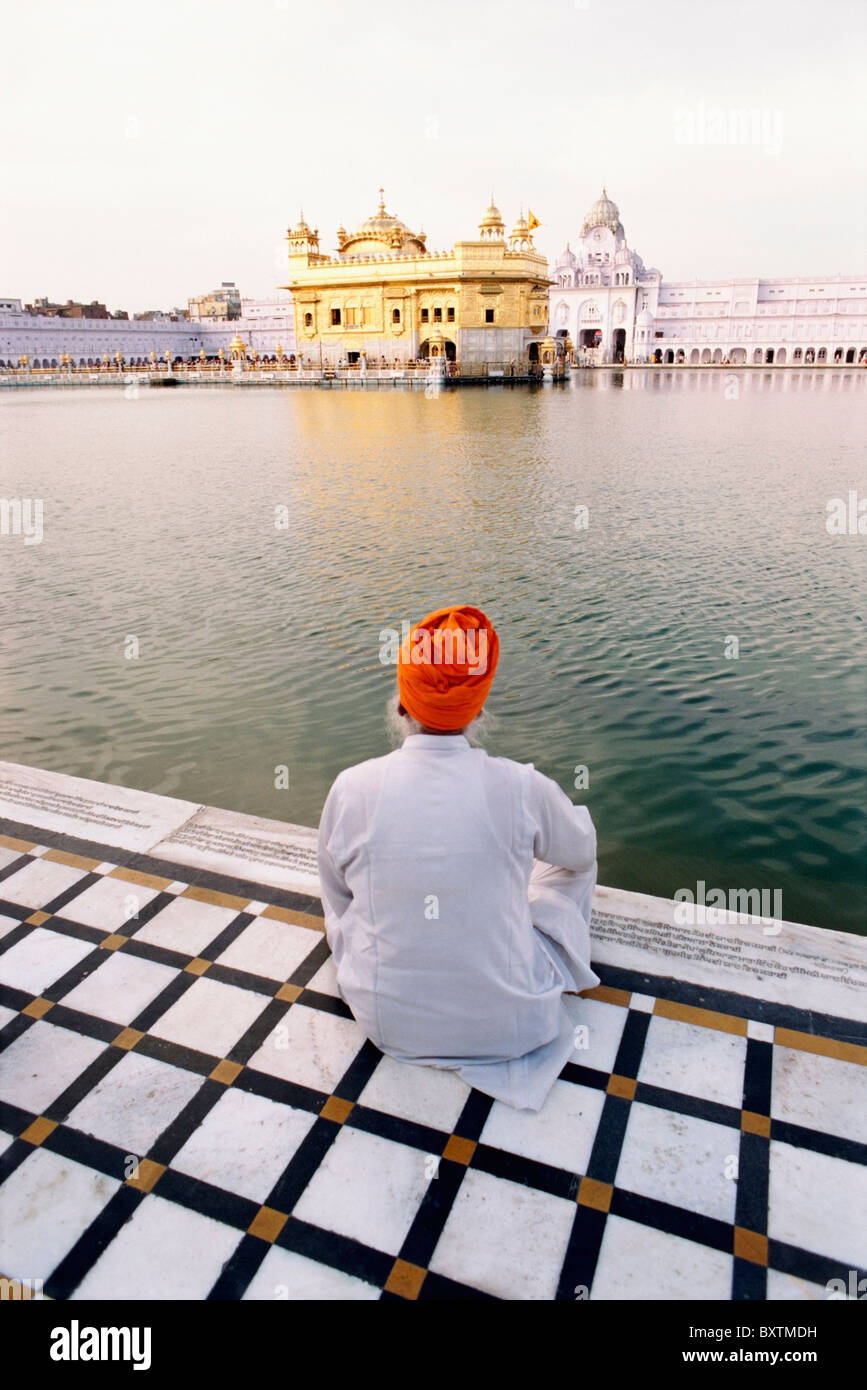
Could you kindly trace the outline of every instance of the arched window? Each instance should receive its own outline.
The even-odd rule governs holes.
[[[304,316],[304,323],[305,327],[311,327],[313,322],[313,317],[311,312],[306,312]]]
[[[399,325],[401,318],[400,308],[394,308],[392,311],[392,322]]]

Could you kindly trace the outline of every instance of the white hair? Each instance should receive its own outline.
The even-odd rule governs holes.
[[[386,726],[389,740],[394,747],[399,747],[407,736],[420,733],[422,729],[421,724],[407,713],[403,715],[398,714],[400,699],[399,691],[395,691],[389,698],[386,709]],[[485,707],[462,731],[470,744],[477,747],[485,745],[495,727],[495,720]]]

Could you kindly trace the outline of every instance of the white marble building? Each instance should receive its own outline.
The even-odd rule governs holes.
[[[622,361],[688,365],[719,364],[793,366],[867,364],[867,275],[665,282],[659,269],[646,268],[640,256],[628,245],[618,209],[604,190],[585,218],[575,251],[568,245],[556,262],[550,294],[550,334],[573,341],[576,361],[598,364]]]
[[[257,352],[262,357],[275,355],[279,345],[286,357],[295,353],[294,310],[290,294],[267,300],[242,299],[242,318],[229,321],[197,322],[159,318],[138,320],[61,318],[29,314],[22,309],[20,300],[0,299],[0,367],[17,367],[19,357],[26,355],[33,367],[57,367],[63,355],[69,354],[75,367],[98,366],[107,353],[113,364],[119,352],[127,364],[147,365],[151,351],[163,362],[168,350],[174,358],[195,359],[203,349],[208,357],[216,356],[221,346],[227,353],[232,339],[239,334],[250,352]]]

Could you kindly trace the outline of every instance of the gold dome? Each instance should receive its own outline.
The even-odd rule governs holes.
[[[380,200],[377,212],[360,223],[355,232],[346,236],[341,245],[342,252],[354,256],[383,254],[384,250],[392,253],[407,254],[425,252],[424,232],[415,233],[404,223],[386,210],[383,190],[379,189]]]

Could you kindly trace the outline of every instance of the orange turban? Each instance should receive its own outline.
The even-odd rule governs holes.
[[[442,731],[462,729],[479,713],[487,697],[498,664],[499,644],[497,635],[484,612],[472,606],[454,606],[436,610],[412,628],[399,653],[397,675],[400,702],[411,716],[426,727]]]

